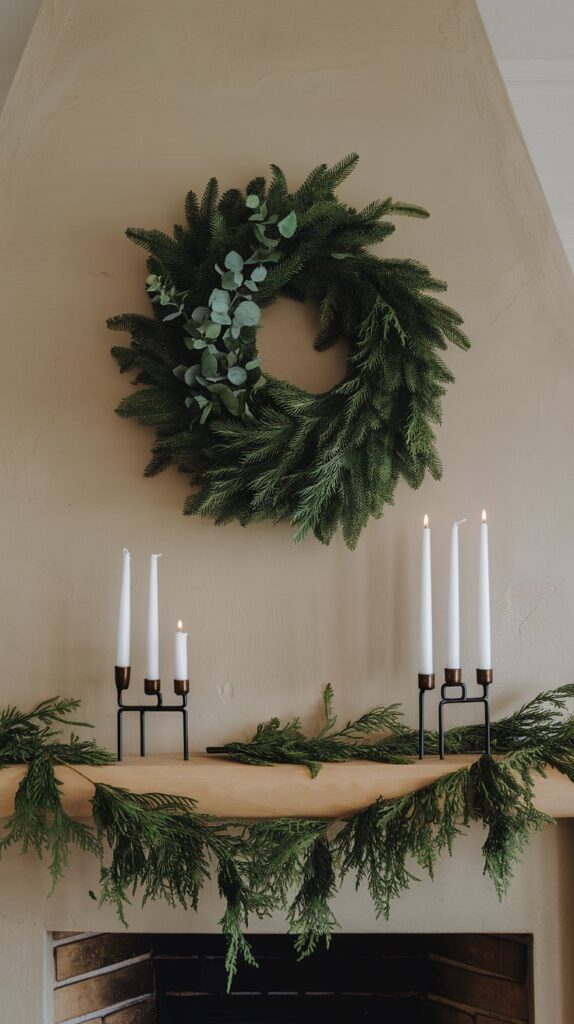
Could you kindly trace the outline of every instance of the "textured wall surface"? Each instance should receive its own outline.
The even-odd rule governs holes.
[[[294,0],[289,6],[257,0],[168,0],[161,12],[152,0],[48,0],[41,11],[0,123],[0,279],[3,355],[0,379],[0,616],[4,667],[1,700],[28,703],[56,692],[80,695],[102,742],[113,743],[113,658],[121,547],[132,547],[134,571],[134,680],[143,675],[145,587],[148,552],[161,551],[163,677],[169,679],[172,625],[181,616],[190,628],[194,747],[244,734],[265,716],[299,712],[313,721],[322,684],[332,681],[343,717],[378,702],[403,701],[412,722],[416,711],[418,563],[421,516],[428,511],[433,525],[436,666],[443,664],[448,531],[453,518],[470,517],[461,535],[464,668],[470,674],[475,663],[475,573],[480,508],[487,506],[491,525],[495,712],[504,712],[541,688],[569,680],[574,653],[572,556],[574,355],[570,339],[574,299],[572,276],[517,127],[473,2],[444,0]],[[297,182],[319,160],[333,161],[354,148],[363,159],[341,194],[357,205],[388,194],[427,206],[430,222],[400,222],[386,252],[419,257],[450,284],[447,299],[463,312],[473,348],[448,355],[458,383],[449,391],[439,441],[445,471],[442,483],[427,482],[417,494],[401,486],[395,507],[366,530],[354,554],[336,540],[328,549],[311,540],[294,549],[286,525],[222,529],[180,516],[187,482],[174,472],[149,482],[141,477],[151,438],[141,427],[117,420],[112,410],[128,385],[109,359],[105,316],[145,308],[143,255],[121,237],[125,225],[169,227],[181,217],[184,192],[217,173],[224,188],[245,182],[273,159]],[[564,880],[569,825],[533,842],[508,903],[500,908],[479,870],[479,833],[467,843],[468,860],[442,865],[436,885],[419,885],[397,908],[389,928],[538,931],[547,947],[537,953],[538,998],[548,1021],[566,1021],[570,980],[559,972],[558,943],[571,950],[571,897]],[[3,867],[0,948],[15,942],[36,977],[44,927],[100,930],[114,925],[87,897],[89,866],[76,859],[69,884],[45,907],[45,877],[13,856]],[[287,305],[268,314],[262,348],[271,366],[312,389],[334,380],[342,367],[336,355],[301,355],[311,336],[304,322]],[[157,907],[132,915],[138,928],[214,928],[219,909],[206,897],[198,921]],[[36,990],[7,971],[12,1024],[39,1019]],[[347,891],[338,900],[342,926],[376,928],[367,903]],[[286,339],[290,321],[297,320],[292,361],[277,351],[276,330]],[[169,728],[155,736],[156,748],[170,749]]]
[[[10,87],[20,59],[39,9],[41,0],[0,0],[0,110]]]

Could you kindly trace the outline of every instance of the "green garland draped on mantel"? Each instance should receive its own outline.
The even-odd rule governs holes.
[[[414,882],[416,866],[432,876],[441,852],[452,854],[455,840],[477,821],[487,831],[483,846],[484,868],[502,899],[530,835],[554,820],[533,805],[534,779],[552,765],[574,782],[574,715],[567,710],[574,688],[570,684],[540,695],[492,727],[493,756],[483,756],[412,793],[392,799],[381,797],[365,809],[340,820],[319,819],[223,820],[197,812],[195,800],[161,793],[137,794],[118,787],[92,782],[82,768],[112,763],[115,759],[92,740],[82,740],[74,732],[68,741],[62,740],[62,726],[88,727],[70,718],[80,705],[77,700],[52,698],[26,713],[11,706],[0,713],[0,767],[25,763],[27,771],[17,790],[13,815],[4,824],[0,855],[11,846],[48,856],[53,888],[65,873],[71,845],[96,856],[100,863],[99,903],[112,903],[125,924],[125,907],[138,891],[143,902],[156,899],[195,910],[205,883],[214,873],[225,908],[219,924],[228,941],[226,967],[230,986],[240,958],[255,962],[244,933],[252,916],[262,919],[279,909],[284,912],[300,958],[312,953],[321,939],[328,943],[337,922],[330,904],[349,873],[368,888],[377,916],[389,917],[391,903]],[[363,759],[406,764],[415,757],[417,734],[402,723],[399,707],[377,708],[339,729],[332,708],[332,689],[324,691],[325,724],[315,735],[306,736],[298,718],[283,725],[276,718],[259,726],[250,743],[231,743],[224,749],[231,758],[251,764],[294,763],[305,765],[315,777],[322,763]],[[93,827],[70,817],[63,808],[57,766],[78,771],[94,788],[92,803]],[[452,753],[476,753],[481,749],[482,729],[472,726],[449,729],[446,744]],[[427,749],[436,749],[436,734],[428,733]]]

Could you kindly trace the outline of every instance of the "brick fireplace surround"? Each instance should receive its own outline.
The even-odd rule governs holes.
[[[337,935],[328,951],[321,951],[308,961],[296,962],[289,936],[259,935],[252,940],[259,968],[241,967],[230,995],[225,994],[224,943],[218,935],[139,935],[54,933],[54,1024],[191,1024],[260,1022],[267,1024],[320,1024],[336,1020],[338,1012],[350,1020],[379,1021],[386,1018],[405,1024],[529,1024],[533,1023],[532,944],[529,935]]]

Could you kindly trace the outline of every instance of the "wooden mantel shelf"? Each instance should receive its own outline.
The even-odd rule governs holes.
[[[233,762],[223,757],[195,753],[187,763],[174,757],[158,756],[126,758],[123,762],[103,767],[80,766],[81,772],[95,782],[102,782],[140,792],[160,792],[193,797],[197,802],[198,810],[221,817],[266,818],[285,816],[316,817],[341,817],[365,808],[380,796],[395,797],[425,786],[439,777],[475,760],[474,756],[448,756],[442,763],[436,756],[407,765],[389,765],[362,761],[339,764],[325,764],[316,779],[312,779],[307,768],[297,765],[253,766]],[[556,769],[548,769],[547,777],[536,780],[536,806],[556,818],[574,817],[574,785]],[[57,773],[63,784],[63,802],[67,811],[77,817],[89,817],[92,791],[90,784],[70,768],[60,768]],[[10,766],[0,770],[0,817],[7,817],[13,809],[15,791],[24,773],[22,766]]]

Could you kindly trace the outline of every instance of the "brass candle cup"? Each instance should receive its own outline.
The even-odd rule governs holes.
[[[477,681],[478,685],[485,686],[490,685],[493,681],[493,671],[490,667],[490,669],[477,669],[476,672]]]
[[[418,673],[418,686],[419,690],[426,691],[433,690],[435,687],[435,673]]]
[[[129,666],[125,667],[121,666],[115,666],[115,682],[117,690],[120,691],[127,690],[129,686],[130,680],[131,669]]]

